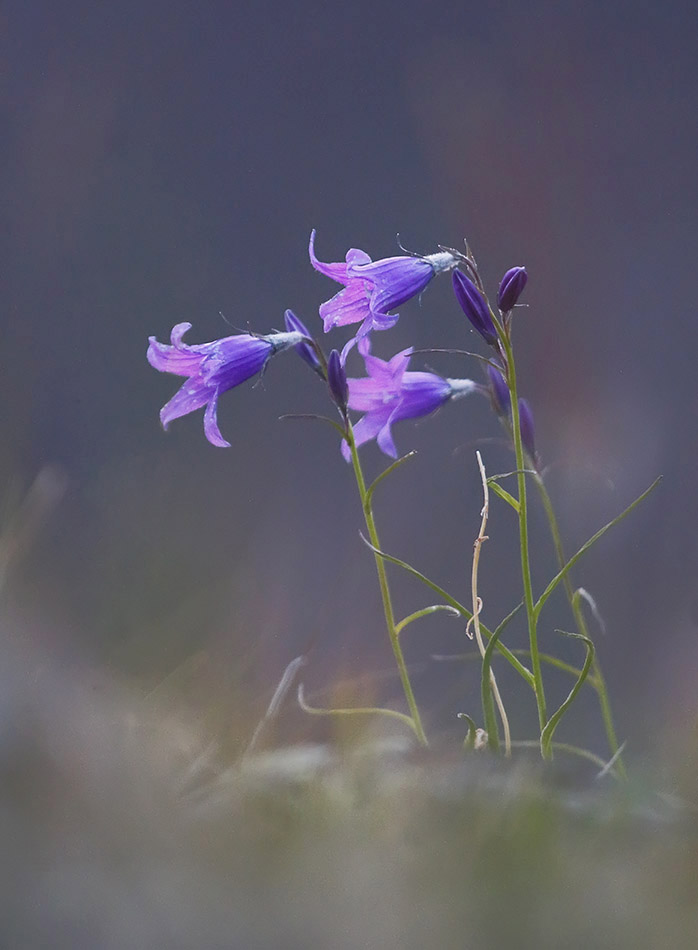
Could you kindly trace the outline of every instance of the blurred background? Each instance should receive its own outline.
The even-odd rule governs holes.
[[[293,353],[275,360],[259,386],[245,385],[221,399],[218,421],[233,448],[216,450],[204,439],[200,412],[161,431],[157,414],[179,383],[151,369],[144,358],[149,334],[165,342],[177,322],[191,321],[190,342],[206,342],[248,325],[262,333],[281,326],[288,306],[318,331],[317,307],[337,288],[308,264],[307,241],[315,226],[319,258],[336,262],[353,245],[378,258],[396,254],[396,239],[424,254],[469,238],[491,291],[507,267],[525,263],[530,280],[516,326],[520,386],[535,412],[539,450],[570,552],[662,474],[661,488],[593,550],[573,577],[594,595],[607,627],[598,644],[622,733],[638,756],[695,716],[698,441],[695,387],[696,133],[695,5],[616,2],[367,3],[83,2],[26,5],[10,0],[0,13],[2,256],[0,470],[6,539],[23,534],[9,555],[2,610],[4,636],[29,669],[62,670],[96,693],[114,681],[189,704],[235,745],[244,744],[287,663],[314,642],[304,677],[318,704],[346,697],[400,702],[392,669],[371,558],[358,537],[360,515],[351,474],[328,426],[277,420],[283,412],[328,412],[322,386]],[[448,406],[433,419],[395,427],[397,446],[420,453],[376,495],[383,545],[465,598],[481,497],[474,452],[480,446],[489,472],[509,470],[513,462],[486,401],[471,399]],[[477,668],[429,659],[464,650],[463,625],[438,615],[405,633],[405,648],[433,731],[459,730],[455,712],[479,713]],[[402,310],[396,330],[376,337],[373,351],[387,358],[404,346],[481,348],[442,279]],[[505,505],[494,505],[481,570],[485,616],[492,627],[517,601],[515,526]],[[534,512],[535,581],[541,589],[555,567],[543,520]],[[566,735],[605,750],[597,711],[590,699]],[[477,363],[454,356],[415,357],[447,376],[479,376]],[[278,738],[317,735],[318,722],[298,716],[289,701]],[[396,576],[396,598],[404,614],[431,601],[411,580]],[[540,628],[544,647],[558,649],[554,627],[571,627],[561,602]],[[363,449],[367,473],[376,475],[385,462],[373,444]],[[515,623],[508,642],[524,647],[524,623]],[[520,729],[532,723],[528,698]]]

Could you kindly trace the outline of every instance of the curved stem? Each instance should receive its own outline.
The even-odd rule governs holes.
[[[516,460],[519,513],[519,528],[521,567],[525,608],[527,616],[530,651],[535,693],[541,731],[545,727],[547,720],[546,704],[537,636],[537,619],[534,606],[530,565],[528,530],[526,475],[524,469],[524,454],[521,433],[516,374],[513,350],[508,334],[504,330],[500,336],[506,355],[508,384],[511,398],[512,431]]]
[[[613,756],[618,756],[615,763],[616,772],[622,778],[626,778],[627,774],[621,755],[621,749],[615,729],[609,696],[598,658],[594,656],[591,676],[587,679],[597,693],[609,748]],[[549,493],[540,474],[536,473],[534,477],[548,521],[558,563],[561,570],[567,562],[558,523]],[[563,581],[565,592],[576,621],[579,633],[586,637],[590,636],[579,600],[575,597],[573,588],[569,575],[565,574]]]
[[[396,626],[390,591],[384,561],[379,555],[374,554],[379,584],[388,634],[397,665],[405,697],[409,708],[415,734],[422,745],[427,746],[428,742],[422,723],[399,640],[399,633]],[[348,422],[346,437],[351,453],[351,458],[367,530],[373,547],[380,550],[380,544],[372,509],[371,496],[368,492],[355,441],[352,426]]]
[[[471,576],[472,618],[478,648],[484,660],[485,648],[482,637],[479,616],[482,606],[482,601],[478,594],[478,574],[482,543],[488,538],[485,534],[489,513],[489,496],[487,476],[480,452],[476,451],[476,455],[481,476],[483,491],[483,504],[480,529],[474,544],[474,552]],[[485,686],[484,705],[484,712],[488,730],[490,744],[495,750],[499,744],[495,717],[488,715],[488,691],[493,696],[498,708],[504,731],[505,745],[505,753],[508,757],[511,753],[511,734],[507,715],[494,673],[488,664],[489,691]]]

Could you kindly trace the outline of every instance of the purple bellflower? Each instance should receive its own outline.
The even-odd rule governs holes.
[[[471,279],[459,270],[454,270],[453,275],[453,284],[455,295],[467,318],[489,345],[498,347],[498,336],[487,301]]]
[[[303,332],[272,333],[265,336],[244,333],[203,344],[189,345],[183,343],[182,337],[192,326],[188,323],[181,323],[172,328],[171,345],[163,344],[150,336],[147,359],[155,369],[187,378],[173,398],[162,408],[159,416],[165,430],[171,421],[205,406],[204,429],[207,438],[214,446],[227,447],[231,444],[221,436],[217,421],[217,405],[220,394],[235,387],[263,370],[268,360],[276,353],[302,343],[304,336]]]
[[[314,252],[315,229],[310,236],[309,253],[313,268],[345,286],[334,297],[320,306],[320,313],[326,333],[334,327],[363,322],[355,338],[359,340],[372,330],[385,330],[395,325],[400,315],[387,313],[422,292],[435,275],[454,269],[462,259],[456,252],[446,250],[422,257],[398,256],[373,262],[368,254],[354,247],[347,252],[344,263],[323,263],[318,260]]]
[[[503,277],[498,290],[498,307],[501,313],[508,313],[513,309],[517,302],[527,283],[528,277],[525,267],[518,266],[508,270]]]
[[[447,401],[481,390],[481,386],[470,379],[447,379],[433,373],[407,371],[412,348],[405,349],[386,362],[370,354],[370,341],[366,338],[360,342],[360,351],[364,359],[368,376],[363,378],[352,378],[348,380],[349,393],[348,408],[365,413],[353,428],[357,446],[376,438],[378,446],[387,455],[396,458],[397,454],[391,431],[392,424],[400,420],[425,416],[440,408]],[[344,458],[349,460],[350,454],[346,441],[341,444]]]

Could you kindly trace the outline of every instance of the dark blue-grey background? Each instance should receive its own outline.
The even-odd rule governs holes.
[[[259,707],[286,663],[315,638],[307,681],[315,687],[356,675],[364,696],[395,698],[395,681],[368,682],[367,672],[390,667],[371,561],[357,537],[360,513],[333,433],[319,425],[276,421],[281,412],[326,410],[321,386],[292,353],[274,362],[260,387],[246,386],[222,398],[218,419],[234,447],[222,452],[205,443],[199,413],[161,432],[157,412],[178,386],[144,361],[147,335],[166,340],[173,323],[191,321],[193,343],[228,334],[228,325],[279,328],[288,306],[317,328],[317,307],[334,289],[307,264],[307,235],[316,226],[320,258],[337,261],[353,245],[377,258],[395,253],[395,235],[420,252],[470,239],[491,288],[508,265],[528,265],[527,309],[516,316],[520,382],[536,413],[539,447],[571,550],[662,473],[661,490],[588,557],[574,578],[594,593],[609,629],[600,645],[622,729],[636,743],[695,712],[697,418],[695,389],[696,135],[696,34],[693,4],[621,2],[425,3],[414,0],[351,3],[91,2],[5,4],[1,26],[2,343],[0,469],[9,496],[50,462],[68,475],[68,491],[11,583],[5,602],[13,637],[34,639],[60,660],[153,683],[201,656],[225,685],[247,691]],[[384,544],[467,597],[469,566],[481,503],[473,450],[481,444],[489,472],[512,466],[500,436],[484,400],[451,405],[431,421],[396,428],[398,446],[421,452],[376,498]],[[375,339],[376,352],[387,357],[405,345],[478,347],[443,280],[402,310],[398,328]],[[493,623],[516,602],[513,520],[502,505],[494,507],[482,569],[486,617]],[[457,710],[478,711],[477,681],[457,667],[427,665],[416,686],[441,729]],[[463,630],[442,618],[404,635],[411,663],[463,648]],[[534,514],[539,588],[553,567],[545,532]],[[445,375],[477,375],[476,363],[435,355],[426,360]],[[403,608],[422,606],[428,592],[397,582]],[[557,647],[553,626],[570,626],[561,608],[541,629],[545,646]],[[383,460],[368,446],[366,466],[374,474]],[[589,735],[600,742],[589,703]],[[520,625],[510,639],[524,645]]]

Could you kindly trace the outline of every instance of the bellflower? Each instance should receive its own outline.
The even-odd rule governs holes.
[[[263,370],[267,362],[275,353],[300,344],[305,336],[303,332],[272,333],[265,336],[244,333],[203,344],[189,345],[183,343],[183,336],[191,327],[191,323],[181,323],[172,328],[171,345],[163,344],[150,336],[147,359],[155,369],[187,378],[179,390],[160,412],[161,425],[166,429],[171,421],[205,406],[204,429],[207,438],[214,446],[225,447],[231,445],[221,435],[217,422],[217,405],[220,394],[240,384]]]
[[[398,256],[373,262],[368,254],[354,247],[347,252],[344,263],[323,263],[318,260],[314,252],[315,230],[312,230],[309,247],[310,258],[313,268],[345,286],[332,299],[322,304],[320,310],[325,332],[339,326],[363,322],[356,339],[360,339],[372,330],[385,330],[395,325],[399,315],[387,313],[422,292],[435,275],[455,268],[462,258],[455,252],[446,250],[422,257]]]
[[[508,270],[503,277],[498,290],[498,308],[503,313],[507,313],[511,311],[516,304],[527,283],[528,277],[525,267],[518,266]]]
[[[459,270],[454,270],[453,275],[453,286],[456,297],[467,318],[488,344],[497,347],[498,343],[497,331],[494,325],[487,301],[471,279]]]
[[[471,380],[448,379],[429,372],[411,372],[407,370],[412,348],[405,349],[386,362],[370,354],[370,341],[366,338],[360,342],[360,351],[364,359],[368,376],[363,378],[349,378],[348,383],[349,391],[348,408],[365,413],[353,428],[355,441],[358,446],[375,438],[380,449],[389,456],[396,458],[397,454],[391,431],[392,424],[400,420],[428,415],[436,410],[449,400],[480,390],[480,385]],[[345,459],[349,460],[350,454],[348,444],[343,441],[342,450]]]
[[[395,308],[415,296],[419,295],[437,274],[453,270],[463,258],[448,249],[435,254],[423,256],[398,256],[365,263],[354,260],[347,267],[347,274],[350,279],[362,279],[368,281],[371,285],[370,307],[373,312],[384,313]]]

